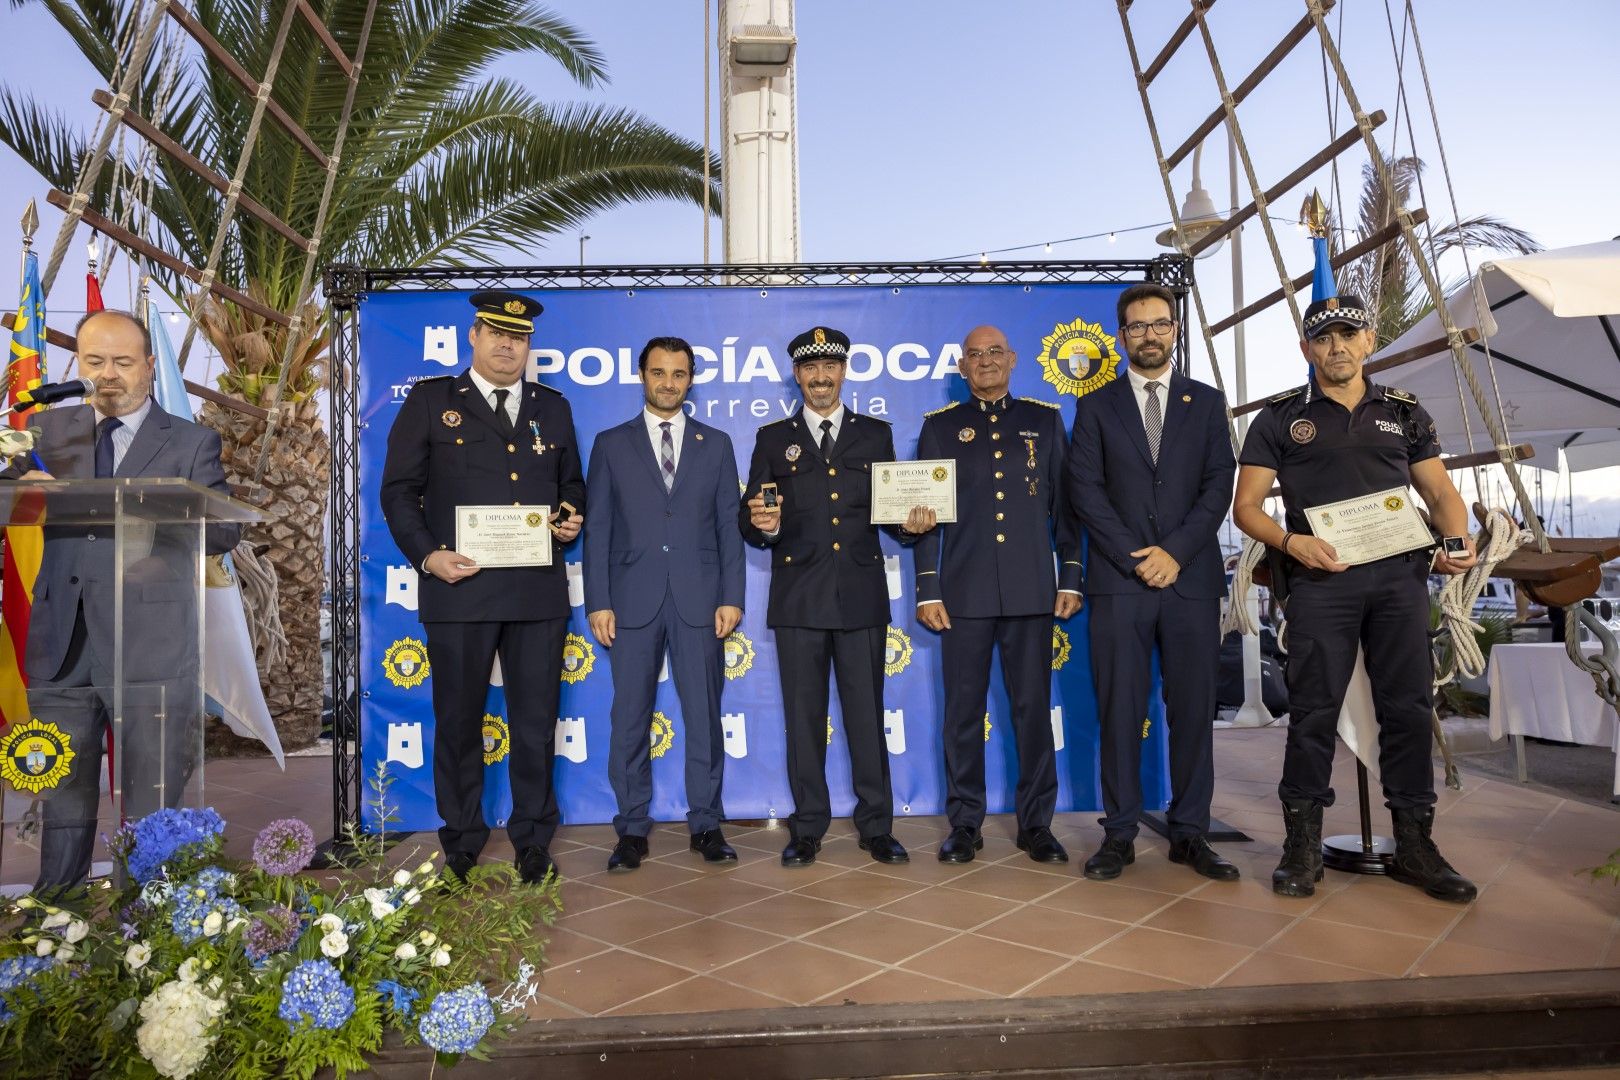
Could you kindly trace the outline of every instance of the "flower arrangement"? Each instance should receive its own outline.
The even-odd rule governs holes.
[[[521,1008],[537,993],[536,939],[558,912],[557,883],[523,887],[509,864],[475,868],[465,883],[439,874],[435,853],[408,867],[389,870],[383,837],[349,833],[353,856],[334,872],[317,876],[306,871],[315,847],[312,829],[294,818],[269,823],[254,842],[252,863],[236,864],[222,856],[224,823],[212,810],[168,809],[126,826],[111,842],[128,883],[92,889],[81,904],[55,907],[25,896],[12,909],[13,930],[0,941],[0,1072],[9,1077],[310,1077],[324,1067],[341,1076],[366,1068],[366,1054],[380,1049],[385,1032],[430,1047],[447,1066],[514,1028]],[[381,773],[374,783],[380,800],[388,785]]]

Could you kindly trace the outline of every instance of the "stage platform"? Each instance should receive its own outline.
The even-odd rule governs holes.
[[[1330,872],[1312,900],[1285,900],[1269,890],[1282,834],[1275,792],[1284,734],[1280,728],[1218,731],[1216,815],[1256,839],[1220,848],[1244,873],[1240,883],[1212,883],[1166,860],[1164,840],[1144,830],[1134,864],[1117,883],[1086,882],[1078,868],[1101,838],[1094,813],[1061,814],[1053,829],[1070,850],[1069,865],[1039,866],[1015,849],[1010,817],[989,820],[980,857],[968,866],[943,866],[933,856],[946,828],[939,818],[897,820],[895,833],[914,855],[910,866],[881,867],[858,849],[848,821],[836,821],[815,867],[788,871],[777,863],[786,830],[728,826],[740,863],[715,870],[687,851],[684,825],[661,825],[642,869],[623,875],[604,870],[615,837],[609,825],[564,826],[555,845],[565,908],[546,945],[546,975],[528,1027],[495,1061],[457,1074],[524,1075],[520,1059],[554,1077],[620,1075],[601,1054],[631,1055],[637,1076],[889,1075],[897,1039],[923,1039],[937,1052],[915,1058],[917,1075],[944,1075],[936,1053],[959,1042],[950,1060],[979,1071],[996,1059],[982,1048],[1013,1032],[1032,1056],[1008,1055],[1009,1076],[1045,1076],[1042,1053],[1110,1074],[1200,1075],[1196,1061],[1224,1059],[1239,1076],[1244,1046],[1272,1063],[1295,1042],[1324,1051],[1352,1030],[1375,1042],[1340,1049],[1378,1055],[1345,1072],[1344,1057],[1298,1075],[1396,1075],[1620,1062],[1620,889],[1580,874],[1620,846],[1620,809],[1463,771],[1463,791],[1441,790],[1435,835],[1448,859],[1482,888],[1473,905],[1439,903],[1390,880]],[[298,813],[321,831],[329,824],[328,758],[290,758],[286,775],[267,760],[210,763],[210,799],[228,820],[230,847],[243,855],[263,821]],[[1341,748],[1327,833],[1357,831],[1352,758]],[[1075,1047],[1106,1048],[1098,1027],[1136,1032],[1140,1063],[1112,1056],[1086,1064]],[[1401,1055],[1404,1047],[1479,1046],[1495,1057]],[[394,1049],[378,1069],[420,1067],[421,1051]],[[396,852],[401,862],[436,842],[428,833],[408,838]],[[9,843],[3,872],[12,881],[27,860]],[[737,1053],[732,1069],[705,1071],[709,1055]],[[500,833],[485,860],[512,857]],[[780,1056],[748,1057],[746,1048],[773,1047]],[[1229,1046],[1233,1024],[1255,1035]],[[1388,832],[1387,812],[1375,808],[1375,830]],[[1428,1017],[1409,1031],[1391,1020]],[[764,1060],[780,1062],[781,1071],[754,1072]]]

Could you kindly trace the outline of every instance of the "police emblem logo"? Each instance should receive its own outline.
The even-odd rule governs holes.
[[[1330,529],[1334,527],[1334,522],[1331,513],[1323,511],[1320,516],[1322,527],[1326,529]]]
[[[1052,641],[1052,670],[1057,671],[1064,667],[1070,658],[1072,649],[1070,638],[1067,632],[1060,627],[1054,625]]]
[[[960,442],[967,443],[972,442],[976,436],[976,430],[970,427],[965,427],[960,430],[958,436]]]
[[[477,514],[474,512],[469,512],[466,519],[469,528],[477,528],[479,523]]]
[[[902,672],[910,663],[913,653],[913,647],[909,637],[901,628],[891,625],[887,627],[884,649],[884,667],[886,676],[895,676]]]
[[[441,421],[447,428],[455,428],[460,426],[464,420],[462,416],[457,410],[445,410],[441,415]]]
[[[528,528],[538,528],[543,524],[544,520],[543,515],[538,512],[531,512],[526,515],[525,522]]]
[[[788,446],[785,451],[785,457],[788,462],[796,462],[802,454],[802,448],[798,443],[793,443]]]
[[[1120,361],[1115,338],[1104,331],[1100,323],[1088,323],[1081,317],[1070,322],[1057,324],[1051,333],[1043,337],[1038,361],[1043,369],[1043,380],[1054,386],[1059,392],[1079,397],[1098,389],[1115,377]]]
[[[946,480],[948,476],[948,470],[942,466],[936,466],[932,471],[932,477],[935,482],[942,482]]]
[[[1403,499],[1396,495],[1392,495],[1383,500],[1383,505],[1387,512],[1397,512],[1401,510],[1405,504]]]
[[[652,717],[649,734],[651,759],[659,759],[672,748],[675,736],[672,721],[663,711],[655,711]]]
[[[503,309],[509,314],[514,315],[523,315],[526,306],[522,300],[513,299],[508,301],[503,305]]]
[[[1292,439],[1298,444],[1302,445],[1310,443],[1316,436],[1317,432],[1316,425],[1308,419],[1297,419],[1290,425],[1289,432]]]
[[[487,767],[506,759],[510,750],[510,730],[502,717],[491,714],[484,714],[481,731],[482,735],[483,762]]]
[[[0,779],[17,790],[36,795],[47,789],[55,788],[68,776],[77,753],[73,750],[71,737],[53,723],[43,723],[36,717],[13,727],[0,736]]]
[[[813,339],[815,344],[820,345],[825,344],[827,339],[826,332],[823,328],[818,327],[813,330]]]
[[[1183,394],[1181,400],[1185,403],[1190,403],[1192,400],[1192,396],[1189,394]]]
[[[393,642],[385,652],[382,663],[386,677],[394,685],[403,689],[411,689],[423,683],[430,673],[430,666],[424,642],[412,637],[404,637]]]
[[[563,681],[571,684],[580,682],[593,671],[595,658],[593,645],[580,634],[570,632],[565,638],[563,649],[562,668],[560,676]]]
[[[1324,302],[1324,307],[1329,310],[1335,310],[1339,308],[1340,303],[1337,297],[1326,298]]]
[[[889,482],[891,471],[887,468],[880,469],[880,482],[886,484]]]
[[[731,633],[725,640],[722,647],[723,659],[723,672],[726,679],[733,680],[741,677],[751,669],[756,654],[751,640],[739,630]]]

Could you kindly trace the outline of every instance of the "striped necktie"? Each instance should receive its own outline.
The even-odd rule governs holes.
[[[1159,456],[1163,425],[1162,407],[1156,394],[1162,385],[1156,381],[1149,381],[1144,385],[1148,395],[1144,412],[1144,424],[1152,462],[1156,467]]]
[[[672,436],[672,422],[664,421],[659,424],[662,431],[661,444],[661,468],[667,493],[672,490],[676,472],[674,456],[674,448]]]

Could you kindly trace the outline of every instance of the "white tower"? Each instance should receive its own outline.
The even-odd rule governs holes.
[[[720,64],[724,83],[721,114],[724,258],[727,263],[744,264],[798,263],[802,258],[799,230],[795,70],[794,0],[720,0],[719,35]]]

